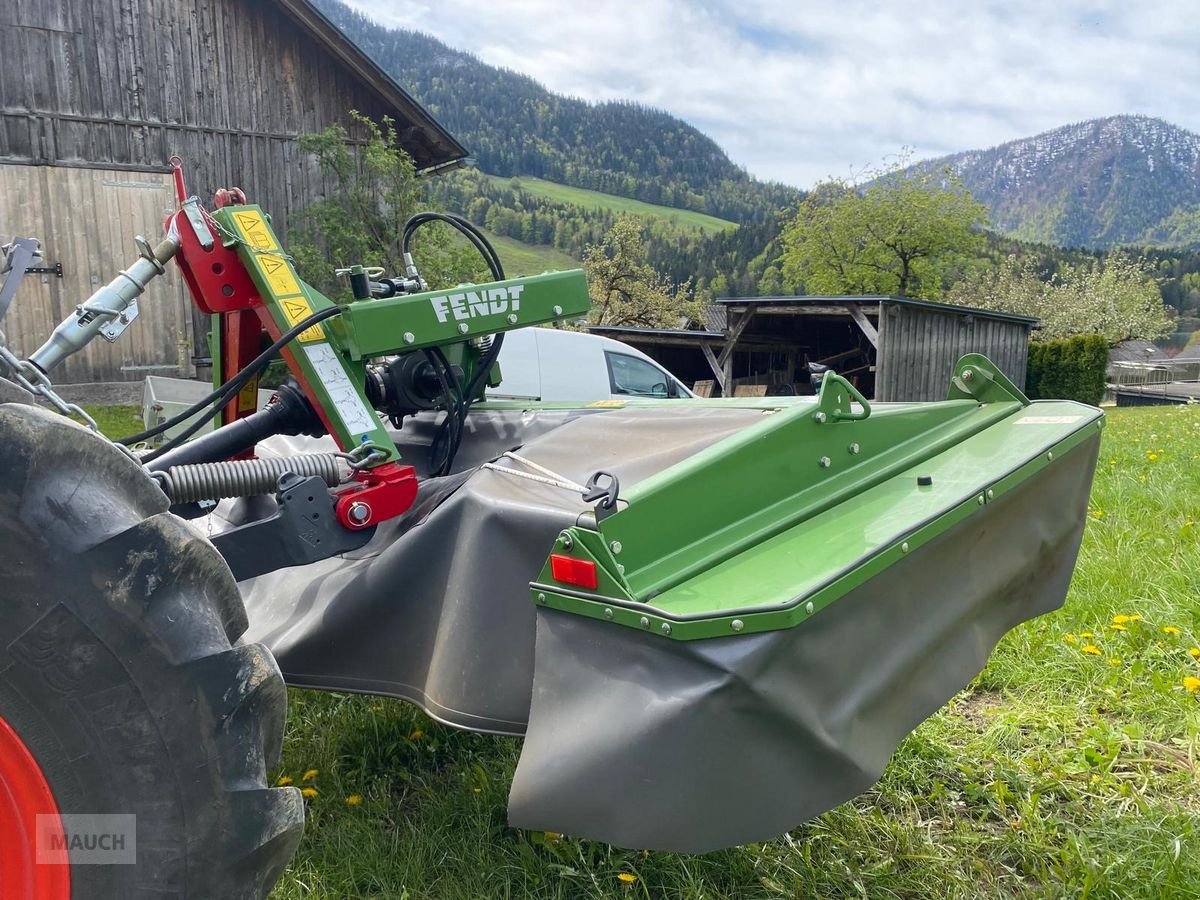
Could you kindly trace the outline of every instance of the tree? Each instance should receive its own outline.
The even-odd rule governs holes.
[[[934,298],[940,296],[946,278],[959,260],[983,245],[980,229],[986,222],[986,208],[972,198],[959,179],[948,172],[936,173],[921,169],[903,169],[904,159],[887,170],[870,172],[858,185],[835,179],[821,183],[800,203],[796,216],[784,227],[783,274],[810,293],[851,294],[885,294]]]
[[[314,156],[328,186],[325,197],[302,211],[288,243],[301,275],[331,296],[342,297],[349,293],[345,282],[334,278],[333,269],[357,264],[382,267],[388,274],[402,274],[405,268],[400,241],[406,220],[425,206],[426,187],[418,177],[412,160],[400,144],[394,122],[386,117],[380,124],[352,110],[351,119],[366,137],[352,148],[346,128],[336,124],[318,133],[299,136],[300,149]],[[465,280],[488,281],[487,269],[474,249],[454,238],[447,227],[437,224],[423,226],[413,239],[412,251],[423,277],[433,286],[454,284]]]
[[[589,247],[584,256],[584,268],[587,275],[592,302],[589,323],[601,325],[679,328],[683,319],[698,317],[700,303],[694,298],[690,280],[676,286],[654,269],[646,260],[646,252],[642,237],[643,224],[633,214],[619,217],[600,242]]]
[[[1034,340],[1050,340],[1088,334],[1102,335],[1110,344],[1132,339],[1151,340],[1170,332],[1172,324],[1155,279],[1152,263],[1116,249],[1094,264],[1064,264],[1049,280],[1040,277],[1032,259],[1010,255],[997,266],[975,271],[954,286],[946,298],[948,302],[972,307],[1031,315],[1040,319],[1041,325],[1033,334]]]

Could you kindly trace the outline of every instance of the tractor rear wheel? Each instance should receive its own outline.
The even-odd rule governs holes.
[[[140,466],[104,439],[52,413],[26,406],[0,405],[0,897],[64,900],[68,898],[261,898],[267,893],[295,851],[303,826],[303,802],[295,788],[267,789],[266,772],[280,751],[287,693],[274,660],[263,645],[236,643],[248,621],[229,568],[209,542],[167,511],[167,500]],[[121,816],[84,822],[83,816]]]

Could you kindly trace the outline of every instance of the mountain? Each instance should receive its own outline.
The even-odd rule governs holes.
[[[1058,245],[1102,249],[1121,244],[1153,244],[1161,246],[1200,247],[1200,135],[1155,118],[1124,115],[1073,124],[988,149],[963,152],[918,164],[926,169],[948,168],[960,175],[969,191],[989,208],[993,227],[1010,236]]]
[[[454,134],[467,148],[482,171],[495,176],[528,176],[665,206],[702,212],[738,223],[764,223],[798,199],[800,192],[788,186],[758,181],[730,160],[714,141],[689,124],[665,112],[629,102],[595,103],[554,94],[528,76],[487,64],[471,54],[456,50],[425,34],[384,27],[336,0],[314,0],[316,6]]]

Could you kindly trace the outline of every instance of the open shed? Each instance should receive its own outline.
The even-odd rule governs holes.
[[[652,356],[682,379],[723,394],[809,393],[809,363],[829,366],[852,381],[864,395],[882,401],[926,401],[944,398],[955,361],[968,352],[984,353],[1020,387],[1024,387],[1030,333],[1037,320],[1031,317],[891,296],[806,296],[790,297],[722,298],[706,317],[704,331],[594,327],[590,330],[630,343]]]

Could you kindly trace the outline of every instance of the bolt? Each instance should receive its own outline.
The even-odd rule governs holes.
[[[622,550],[622,545],[620,541],[615,541],[610,544],[610,549],[613,554],[616,555],[620,554]]]
[[[1053,455],[1053,451],[1048,451],[1047,454],[1047,459],[1048,461],[1052,461],[1054,457]]]
[[[973,370],[968,368],[963,373],[962,377],[964,381],[971,381],[974,376]]]
[[[415,342],[415,335],[411,332],[405,332],[403,335],[403,341],[407,344],[411,344]]]
[[[365,525],[369,520],[371,516],[371,508],[365,503],[359,501],[351,504],[347,511],[347,515],[351,522],[356,525]]]
[[[851,443],[848,448],[848,452],[852,455],[856,455],[860,453],[860,445],[857,443]]]
[[[466,323],[460,323],[458,326],[459,333],[464,334],[468,333],[469,328]]]
[[[507,316],[507,322],[510,324],[517,324],[518,318],[516,314],[511,314]]]
[[[805,611],[807,615],[812,615],[814,611],[814,603],[810,601],[805,604]]]
[[[672,630],[670,624],[664,622],[661,626],[661,630],[664,635],[670,635]]]
[[[568,550],[572,548],[573,544],[573,539],[570,533],[566,531],[564,531],[559,534],[558,539],[563,548]]]
[[[613,618],[614,614],[613,610],[610,608],[604,608],[604,617],[610,620]]]
[[[902,542],[901,549],[902,553],[908,553],[910,548],[908,542]]]
[[[819,466],[823,468],[829,468],[831,465],[831,459],[827,456],[822,456],[818,461]]]
[[[648,628],[650,624],[650,620],[644,616],[640,618],[639,623],[643,628]]]
[[[537,598],[539,603],[545,604],[547,600],[545,593],[538,593]]]
[[[826,414],[821,411],[817,411],[813,416],[814,421],[820,424],[825,422],[827,418]]]
[[[623,576],[625,572],[625,567],[622,563],[617,565],[618,574]]]
[[[556,305],[552,307],[552,309],[555,316],[561,316],[563,312],[562,306]]]
[[[989,500],[994,499],[995,494],[993,489],[988,489],[986,492],[986,498]]]
[[[977,499],[977,503],[981,506],[985,504],[985,499],[984,495],[979,495]]]
[[[744,628],[744,623],[739,619],[735,619],[730,623],[731,627],[734,632],[739,632]]]

